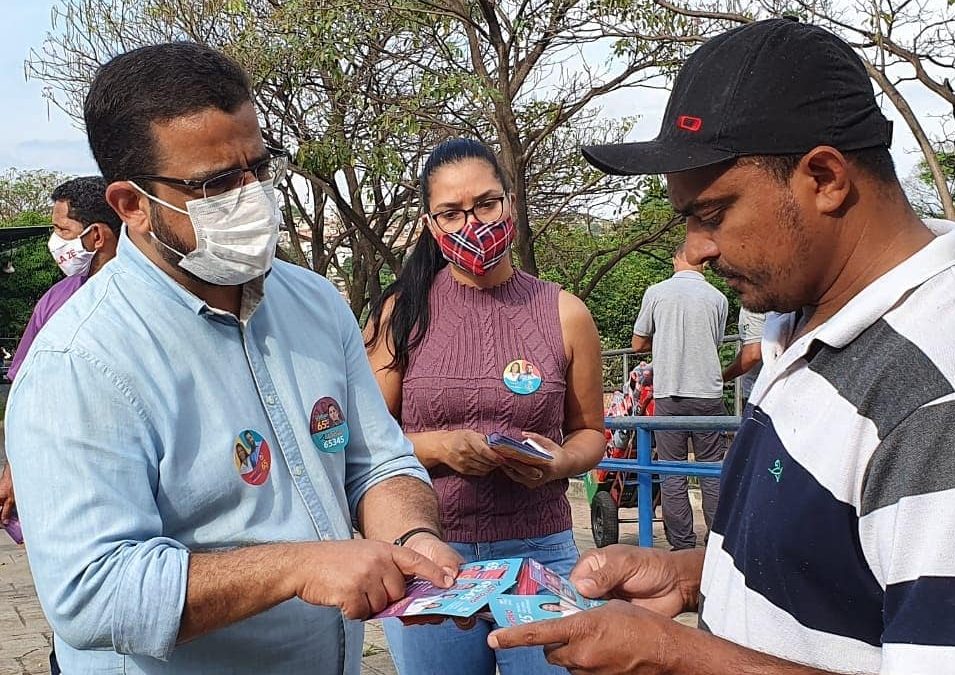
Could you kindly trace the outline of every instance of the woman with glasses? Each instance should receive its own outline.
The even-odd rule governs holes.
[[[439,501],[445,537],[466,561],[528,556],[566,576],[579,556],[573,538],[570,506],[566,497],[567,479],[593,468],[604,452],[599,338],[589,312],[578,298],[512,267],[510,249],[515,233],[513,218],[514,201],[494,153],[477,141],[459,139],[445,142],[434,150],[421,172],[422,232],[400,275],[374,307],[366,332],[368,354],[388,405],[412,442],[417,457],[430,472]],[[399,674],[410,675],[421,673],[516,674],[555,672],[538,647],[495,653],[485,643],[491,624],[481,619],[473,629],[461,630],[453,623],[404,627],[396,620],[386,620],[385,630]],[[543,467],[503,459],[486,441],[494,431],[519,440],[532,439],[555,456]],[[517,373],[534,373],[532,380],[518,382]]]

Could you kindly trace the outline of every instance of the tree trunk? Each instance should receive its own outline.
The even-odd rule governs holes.
[[[888,96],[895,106],[916,138],[933,178],[938,193],[945,217],[950,220],[955,220],[955,205],[943,171],[934,148],[916,116],[905,99],[884,73],[867,61],[866,68],[870,76]]]
[[[517,254],[519,267],[524,271],[534,276],[539,275],[533,245],[533,238],[529,220],[529,211],[527,201],[526,163],[523,159],[523,152],[516,134],[508,134],[505,129],[498,129],[501,148],[501,158],[504,170],[511,182],[511,190],[516,200],[516,207],[514,215],[516,236],[513,247]]]

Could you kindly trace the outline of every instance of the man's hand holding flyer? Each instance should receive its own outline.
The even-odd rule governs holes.
[[[467,618],[475,617],[496,622],[500,626],[507,626],[539,620],[564,616],[604,604],[603,601],[583,598],[569,581],[532,559],[512,558],[482,561],[463,565],[454,585],[447,589],[438,588],[421,579],[411,580],[406,590],[406,596],[371,618],[403,618],[423,616]]]

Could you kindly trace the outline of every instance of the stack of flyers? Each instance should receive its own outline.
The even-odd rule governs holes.
[[[564,616],[604,604],[604,601],[587,599],[580,595],[569,581],[532,559],[511,558],[476,562],[464,565],[460,569],[454,585],[446,590],[421,579],[411,580],[406,589],[406,596],[372,617],[376,619],[435,615],[466,618],[474,616],[493,621],[502,626]]]
[[[440,615],[458,617],[470,617],[488,605],[490,598],[503,592],[497,581],[458,581],[452,587],[445,589],[436,587],[429,582],[419,579],[411,582],[406,590],[406,596],[372,617],[374,619],[428,615]]]
[[[505,458],[517,461],[521,463],[536,466],[545,466],[553,462],[553,455],[538,443],[530,439],[519,441],[496,432],[487,436],[487,442],[490,447]]]
[[[490,608],[494,620],[500,627],[506,627],[543,620],[558,618],[581,612],[581,608],[573,605],[563,599],[553,595],[501,595],[490,599]]]
[[[518,593],[525,595],[531,595],[537,593],[541,589],[545,589],[575,607],[582,610],[604,605],[606,601],[589,599],[580,595],[570,582],[538,562],[532,559],[527,559],[521,571],[520,579],[518,583]]]
[[[463,565],[453,586],[446,589],[437,587],[429,582],[419,579],[412,580],[406,588],[406,596],[371,618],[376,619],[407,616],[436,615],[467,617],[475,615],[489,604],[490,598],[504,593],[514,585],[523,562],[520,558],[476,562]]]
[[[23,540],[20,523],[17,516],[15,515],[10,517],[7,523],[3,527],[16,544],[23,544]]]

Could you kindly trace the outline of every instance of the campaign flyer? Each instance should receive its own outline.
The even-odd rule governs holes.
[[[523,558],[487,560],[461,565],[457,579],[461,580],[474,579],[497,581],[506,589],[511,587],[515,582],[524,562]]]
[[[23,538],[20,524],[17,516],[12,516],[6,525],[3,525],[4,528],[14,542],[18,544],[23,544]]]
[[[499,612],[519,613],[521,617],[536,617],[520,621],[521,623],[564,615],[572,610],[577,611],[601,605],[603,601],[585,599],[579,595],[569,581],[532,559],[510,558],[475,562],[463,565],[453,586],[447,589],[439,588],[420,578],[408,583],[405,597],[376,614],[372,619],[434,615],[454,617],[470,617],[489,618],[488,611],[497,621]],[[533,607],[534,598],[547,598]],[[520,598],[532,598],[526,602],[515,605]],[[548,591],[554,595],[542,595]]]
[[[372,619],[377,619],[426,615],[439,615],[459,617],[470,617],[489,604],[489,599],[507,589],[501,582],[496,580],[460,579],[451,587],[446,589],[436,587],[428,581],[417,579],[409,583],[405,597],[373,616]]]
[[[605,601],[588,599],[580,595],[570,582],[530,557],[526,562],[527,577],[541,588],[545,589],[565,600],[571,604],[581,609],[587,609],[605,604]],[[519,590],[526,590],[526,586]]]
[[[502,595],[491,598],[490,603],[490,609],[496,624],[502,627],[507,627],[566,616],[580,612],[581,608],[573,605],[565,600],[554,595]]]
[[[544,466],[550,464],[553,460],[553,455],[539,444],[529,439],[522,442],[496,432],[487,436],[487,442],[490,447],[503,457],[534,466]]]

